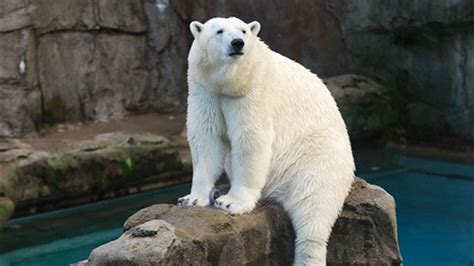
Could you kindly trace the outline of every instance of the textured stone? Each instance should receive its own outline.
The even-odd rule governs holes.
[[[188,25],[181,20],[176,12],[170,5],[169,0],[146,0],[144,3],[144,8],[149,27],[148,35],[148,39],[150,67],[150,80],[148,94],[148,101],[152,110],[165,111],[184,111],[186,107],[187,89],[186,77],[187,57],[190,39]]]
[[[38,0],[33,2],[35,6],[35,11],[33,15],[35,27],[41,32],[46,32],[58,30],[91,30],[108,29],[134,33],[145,32],[147,27],[145,21],[141,0],[125,0],[121,1],[107,0],[64,0],[60,1],[52,0]]]
[[[6,32],[20,29],[32,25],[30,13],[32,10],[32,6],[28,4],[27,0],[2,0],[0,7],[0,32]]]
[[[0,84],[9,84],[22,85],[31,88],[37,85],[35,58],[36,54],[35,47],[36,43],[34,37],[34,33],[29,29],[22,29],[24,30],[15,31],[8,33],[0,34],[0,54],[3,62],[0,65]]]
[[[396,207],[394,198],[384,190],[379,187],[358,179],[353,185],[352,190],[345,202],[344,208],[333,229],[328,246],[328,262],[333,265],[402,265],[402,258],[400,254],[398,239],[398,231],[396,217]]]
[[[143,209],[130,217],[124,224],[124,234],[118,239],[93,250],[88,260],[80,265],[290,265],[293,259],[294,233],[289,216],[277,205],[264,203],[251,213],[238,216],[231,215],[213,208],[191,207],[180,208],[173,205],[159,204]],[[382,189],[359,179],[353,184],[353,189],[347,199],[343,210],[334,228],[328,247],[328,265],[401,265],[402,260],[399,252],[394,198]]]
[[[187,21],[197,20],[204,22],[211,17],[218,16],[226,17],[231,16],[236,16],[247,22],[257,20],[262,24],[262,29],[259,35],[274,50],[283,54],[288,57],[301,63],[322,77],[326,77],[348,73],[347,68],[349,62],[343,37],[341,32],[339,19],[330,9],[331,1],[308,1],[270,0],[257,2],[252,0],[230,1],[208,1],[204,0],[186,1],[170,1],[182,18]]]
[[[177,145],[163,137],[155,135],[130,135],[118,133],[99,134],[93,141],[80,142],[69,148],[64,152],[56,154],[42,152],[22,153],[22,157],[14,161],[5,161],[11,170],[4,173],[0,177],[4,194],[19,205],[26,206],[40,202],[44,204],[49,201],[90,193],[98,193],[121,188],[153,176],[160,179],[160,174],[178,172],[183,168],[179,158]],[[161,179],[166,180],[166,176]]]
[[[41,106],[41,94],[37,83],[36,64],[35,60],[36,55],[34,35],[31,29],[24,29],[3,34],[0,34],[0,53],[1,57],[0,72],[0,137],[10,137],[23,136],[34,131],[41,123],[41,117],[42,113]]]
[[[390,98],[388,94],[388,90],[376,82],[368,78],[361,76],[349,74],[330,78],[324,80],[333,97],[334,97],[342,114],[352,140],[366,140],[383,134],[389,128],[393,127],[397,120],[397,113],[391,105]]]
[[[40,39],[38,51],[39,75],[43,92],[44,120],[47,124],[66,121],[95,120],[105,120],[109,118],[123,117],[129,110],[139,110],[144,105],[145,95],[144,91],[147,87],[146,44],[146,36],[139,36],[120,34],[66,33],[46,35]]]
[[[193,20],[204,21],[214,16],[237,16],[247,21],[258,20],[262,23],[261,36],[273,49],[301,63],[323,78],[351,73],[367,76],[390,89],[391,105],[399,115],[398,125],[408,138],[425,140],[430,137],[437,141],[446,137],[474,141],[474,20],[472,0],[435,1],[417,0],[398,0],[374,3],[365,0],[305,1],[273,0],[258,1],[244,0],[240,1],[128,0],[119,1],[109,0],[3,0],[0,6],[0,84],[20,83],[25,86],[14,90],[36,90],[39,86],[35,73],[40,72],[45,83],[40,86],[46,97],[44,118],[39,110],[30,111],[27,124],[38,125],[47,122],[70,121],[119,117],[131,111],[143,112],[154,111],[183,111],[186,106],[186,55],[192,40],[187,24]],[[17,118],[3,117],[2,132],[11,132],[0,136],[22,136],[35,130],[32,126],[25,127]],[[21,60],[25,60],[25,74],[19,72]],[[365,121],[379,122],[369,117],[360,117]],[[124,94],[124,87],[131,87],[129,94]],[[424,112],[431,122],[420,118]],[[15,97],[26,93],[7,94]],[[34,69],[36,64],[40,66],[39,72]],[[36,58],[36,46],[40,50]],[[70,85],[63,79],[71,79]],[[6,122],[11,128],[5,129]],[[118,85],[109,80],[117,80]]]
[[[41,95],[39,90],[28,91],[21,86],[0,84],[0,137],[12,137],[23,136],[35,131],[39,126],[41,119]]]
[[[443,1],[406,1],[402,0],[374,3],[358,0],[359,1],[342,2],[339,7],[340,17],[347,48],[352,60],[354,68],[360,73],[378,77],[387,85],[394,88],[400,96],[397,100],[400,108],[399,113],[409,113],[409,118],[401,121],[407,130],[409,136],[424,138],[430,135],[456,136],[474,140],[474,30],[473,2],[469,0]],[[413,111],[415,105],[417,110],[424,109],[426,116],[431,118],[432,123],[427,125],[426,120],[416,114],[412,115],[408,112]]]
[[[261,36],[273,49],[301,63],[323,78],[350,73],[354,73],[370,77],[392,90],[394,107],[399,114],[404,115],[409,112],[408,106],[423,104],[431,106],[429,116],[435,118],[434,123],[427,126],[424,120],[414,116],[409,119],[400,119],[399,123],[406,131],[409,137],[416,139],[424,139],[428,136],[438,136],[458,137],[474,141],[474,25],[473,1],[469,0],[442,1],[410,0],[381,1],[376,3],[364,0],[306,1],[270,0],[257,2],[248,0],[238,1],[211,1],[199,0],[190,2],[176,0],[171,2],[180,17],[188,22],[195,20],[204,21],[214,16],[237,16],[248,22],[258,19],[262,24]]]

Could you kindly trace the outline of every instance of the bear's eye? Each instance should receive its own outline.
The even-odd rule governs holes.
[[[246,34],[246,30],[242,30],[242,33],[245,34]]]
[[[217,31],[217,34],[222,34],[223,32],[223,30],[221,29]]]

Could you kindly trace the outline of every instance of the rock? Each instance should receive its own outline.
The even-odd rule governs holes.
[[[328,263],[335,265],[402,265],[402,258],[400,254],[396,216],[396,207],[394,198],[384,190],[377,186],[369,184],[361,179],[357,179],[353,185],[352,190],[345,202],[344,208],[334,227],[329,241],[328,250]]]
[[[431,135],[453,136],[474,141],[474,60],[474,34],[472,30],[474,23],[473,3],[469,0],[445,1],[414,1],[398,0],[389,2],[370,3],[366,1],[339,1],[335,10],[340,21],[347,49],[353,63],[353,67],[357,72],[383,80],[383,84],[394,89],[400,95],[397,99],[400,114],[408,114],[416,106],[430,106],[424,109],[427,116],[435,120],[430,125],[426,125],[426,119],[417,115],[401,120],[409,136],[423,140]]]
[[[339,18],[331,11],[332,1],[303,1],[296,4],[292,1],[287,0],[255,1],[250,0],[232,1],[215,1],[197,0],[190,2],[179,1],[170,1],[175,9],[185,21],[190,22],[195,19],[204,22],[211,17],[218,16],[224,17],[233,16],[238,17],[247,22],[257,20],[262,24],[262,29],[259,35],[272,49],[288,57],[301,63],[319,75],[326,77],[348,73],[347,68],[349,60],[340,26]]]
[[[90,197],[95,200],[109,196],[128,194],[128,187],[133,187],[138,191],[147,186],[153,188],[183,182],[183,168],[179,159],[178,146],[164,137],[149,134],[133,135],[118,133],[99,134],[95,140],[82,142],[71,147],[60,153],[53,153],[30,151],[25,147],[17,147],[9,148],[5,145],[2,145],[9,149],[0,153],[0,159],[2,154],[10,152],[11,157],[19,154],[22,157],[0,161],[0,168],[10,169],[5,171],[0,171],[0,192],[15,202],[20,212],[26,213],[63,207],[74,204],[74,200]]]
[[[32,10],[32,6],[27,4],[27,0],[3,0],[0,6],[0,32],[7,32],[24,28],[32,24],[30,14]]]
[[[41,120],[41,96],[39,90],[28,91],[13,85],[4,85],[0,84],[0,111],[1,115],[0,124],[0,137],[9,137],[22,136],[35,131]]]
[[[118,34],[109,35],[105,34],[83,33],[75,33],[50,34],[40,38],[38,51],[39,78],[41,82],[43,94],[44,122],[49,123],[55,123],[69,121],[96,120],[103,120],[123,117],[130,110],[140,110],[146,98],[145,91],[147,87],[147,71],[146,40],[145,36]]]
[[[389,91],[381,85],[374,81],[366,77],[350,74],[329,78],[324,80],[327,86],[338,105],[344,119],[352,140],[367,140],[380,135],[385,131],[393,127],[397,120],[397,115],[396,111],[391,105]]]
[[[170,4],[170,0],[144,0],[143,3],[146,17],[149,25],[148,38],[150,72],[150,87],[148,99],[152,110],[165,111],[184,111],[186,107],[187,91],[187,78],[186,74],[187,64],[187,56],[190,40],[188,25],[182,21]]]
[[[189,207],[182,208],[165,204],[153,205],[134,214],[125,222],[123,235],[118,239],[93,250],[87,262],[82,265],[259,265],[290,265],[293,259],[294,233],[289,216],[277,204],[263,203],[252,213],[239,216],[234,216],[213,208]],[[395,206],[394,198],[382,189],[358,179],[355,183],[332,233],[328,248],[328,264],[333,265],[401,265],[402,261],[398,245]]]
[[[1,34],[0,35],[0,53],[2,56],[2,63],[0,66],[0,84],[19,85],[29,88],[31,88],[37,85],[37,81],[35,61],[36,57],[34,33],[31,29],[24,29],[22,30]]]
[[[13,214],[14,208],[14,203],[9,199],[5,197],[0,194],[0,232],[2,231],[8,220],[11,216]]]
[[[12,137],[25,135],[34,131],[41,123],[42,110],[41,109],[41,93],[37,85],[36,65],[35,58],[36,57],[34,33],[31,29],[24,29],[3,34],[0,34],[0,53],[2,56],[2,62],[0,66],[0,137]]]
[[[125,0],[121,1],[105,0],[94,1],[90,0],[79,1],[75,0],[66,0],[62,1],[48,0],[37,0],[32,3],[36,7],[33,15],[35,27],[42,33],[59,30],[93,30],[106,29],[126,32],[137,33],[145,32],[147,28],[142,5],[141,0]]]
[[[410,140],[425,140],[431,136],[436,141],[445,138],[458,138],[472,143],[474,138],[474,44],[472,0],[443,1],[403,0],[375,3],[355,0],[311,1],[294,2],[286,0],[255,1],[247,0],[238,1],[126,0],[62,0],[3,0],[0,6],[0,53],[3,57],[0,67],[0,113],[8,113],[0,122],[0,137],[21,137],[33,132],[44,123],[85,120],[103,120],[122,116],[130,112],[171,111],[184,111],[186,106],[186,55],[192,40],[187,24],[193,20],[204,21],[213,16],[237,16],[247,21],[258,20],[262,23],[261,36],[273,49],[301,63],[323,78],[338,76],[349,73],[370,77],[389,90],[391,106],[400,116],[396,125]],[[363,114],[355,124],[365,127],[386,123],[373,116]],[[14,102],[12,110],[7,110],[5,103]],[[23,110],[18,117],[12,116],[19,108]],[[45,96],[43,103],[39,102],[41,93]],[[423,119],[425,113],[431,123]]]
[[[474,141],[474,59],[474,21],[473,4],[471,0],[440,1],[408,0],[383,1],[375,4],[369,1],[352,0],[320,1],[303,1],[296,4],[292,1],[284,0],[276,0],[255,2],[250,0],[234,1],[212,1],[198,0],[190,2],[176,0],[170,2],[181,18],[187,22],[194,20],[204,21],[213,16],[237,16],[247,21],[258,20],[262,23],[261,35],[271,48],[301,63],[324,78],[350,73],[362,75],[372,78],[391,90],[393,106],[402,117],[410,111],[406,106],[424,104],[432,107],[428,116],[435,118],[435,122],[427,127],[424,120],[415,116],[408,119],[400,119],[401,127],[405,128],[409,138],[424,139],[429,135],[455,137]]]

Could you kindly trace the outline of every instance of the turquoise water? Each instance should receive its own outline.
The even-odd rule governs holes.
[[[358,167],[358,175],[373,183],[383,187],[394,196],[397,202],[397,209],[399,236],[404,265],[463,265],[472,265],[474,261],[474,166],[449,163],[398,156],[386,158],[370,153],[356,155]],[[187,193],[189,189],[188,184],[161,190],[82,206],[13,220],[9,222],[7,230],[0,234],[0,265],[65,265],[85,259],[93,248],[117,238],[121,232],[121,227],[126,218],[141,208],[157,203],[174,202],[176,198]]]
[[[474,261],[474,166],[464,165],[417,159],[406,157],[396,156],[393,161],[402,168],[393,171],[365,174],[361,175],[370,182],[386,189],[396,199],[400,246],[405,265],[458,265],[462,266],[473,265]]]
[[[97,246],[115,239],[121,234],[121,226],[128,217],[140,209],[158,203],[174,203],[176,198],[186,194],[190,188],[189,184],[140,194],[86,205],[12,220],[8,224],[7,229],[0,234],[0,266],[44,266],[66,265],[86,259],[91,251]]]

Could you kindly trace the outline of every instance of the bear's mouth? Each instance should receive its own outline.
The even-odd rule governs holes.
[[[243,53],[241,52],[233,52],[229,54],[230,57],[234,57],[243,55]]]

